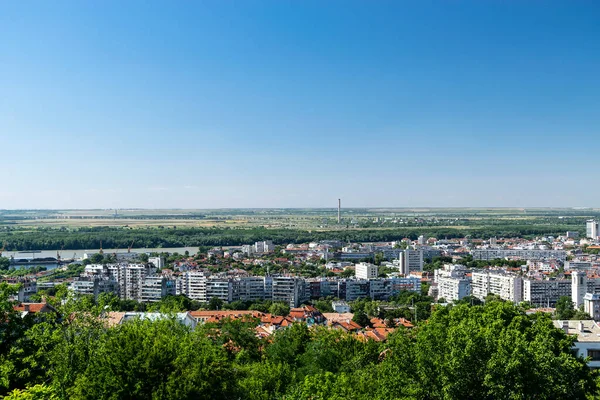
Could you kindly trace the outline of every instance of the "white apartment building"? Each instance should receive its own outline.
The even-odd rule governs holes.
[[[600,321],[600,294],[586,293],[583,298],[584,311],[590,315],[595,321]]]
[[[576,335],[576,340],[573,346],[576,352],[576,356],[585,358],[589,357],[588,366],[591,368],[600,368],[600,328],[596,322],[589,320],[572,320],[568,321],[564,320],[555,320],[553,322],[555,327],[562,330],[569,335]]]
[[[573,260],[571,261],[565,261],[564,266],[565,271],[576,269],[581,270],[588,270],[592,269],[592,263],[590,262]]]
[[[434,281],[437,286],[437,298],[442,298],[449,302],[461,300],[463,298],[471,295],[471,279],[467,277],[467,272],[464,266],[458,265],[446,264],[443,269],[434,270]]]
[[[474,296],[482,300],[489,294],[494,294],[505,300],[517,303],[522,301],[522,280],[519,276],[506,273],[505,271],[486,270],[479,272],[473,272],[471,285],[473,297]]]
[[[523,300],[529,302],[536,307],[555,307],[560,297],[565,296],[571,297],[571,290],[572,282],[568,279],[547,280],[531,279],[523,279]]]
[[[423,272],[423,250],[418,250],[407,249],[400,253],[399,258],[400,273],[408,275],[412,272]]]
[[[207,277],[204,272],[200,271],[189,271],[182,274],[178,281],[178,294],[182,294],[193,300],[202,301],[206,301],[206,285]]]
[[[133,264],[121,263],[119,264],[111,264],[107,265],[105,270],[114,280],[118,282],[118,289],[120,298],[124,300],[141,300],[142,287],[145,277],[154,274],[156,270],[154,267],[143,264]],[[98,274],[98,268],[91,268],[90,271],[94,270]],[[86,268],[86,273],[88,273],[87,266]]]
[[[82,276],[74,279],[70,286],[71,290],[78,294],[92,295],[96,298],[102,293],[118,293],[119,286],[117,281],[111,277],[107,276],[98,275],[94,276]]]
[[[275,250],[275,246],[272,241],[268,240],[266,241],[255,242],[253,249],[255,253],[269,253],[274,251]]]
[[[588,220],[586,223],[586,236],[587,238],[598,239],[599,225],[598,221],[594,220]]]
[[[596,277],[592,278],[587,276],[587,271],[573,270],[571,276],[571,280],[572,284],[571,289],[571,297],[574,304],[575,308],[579,308],[583,303],[584,297],[586,293],[590,293],[595,294],[600,293],[600,278]]]
[[[359,263],[355,265],[355,276],[357,279],[361,279],[365,280],[377,278],[378,274],[378,268],[375,264],[364,263]]]
[[[242,245],[241,248],[241,252],[248,256],[251,256],[254,252],[254,246],[252,245]]]
[[[556,259],[564,262],[566,259],[566,251],[562,250],[524,249],[477,249],[472,251],[473,259],[476,260],[486,260],[503,259],[508,257],[526,260],[535,260]]]
[[[149,257],[148,262],[152,264],[158,269],[163,269],[165,266],[165,259],[162,257]]]

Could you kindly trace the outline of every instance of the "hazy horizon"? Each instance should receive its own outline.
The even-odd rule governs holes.
[[[314,1],[200,2],[196,3],[120,2],[8,2],[0,5],[0,88],[1,172],[0,209],[113,209],[334,208],[339,197],[346,208],[381,208],[382,203],[411,208],[560,208],[600,206],[593,152],[600,144],[600,3],[592,1],[514,2],[497,1],[423,2]]]

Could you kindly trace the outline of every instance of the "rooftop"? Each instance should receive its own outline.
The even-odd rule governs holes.
[[[553,322],[556,328],[565,330],[565,332],[571,335],[577,335],[577,341],[582,342],[600,342],[600,327],[594,321],[590,320],[557,320]]]

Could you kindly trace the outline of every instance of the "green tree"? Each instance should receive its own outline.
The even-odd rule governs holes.
[[[8,258],[0,256],[0,270],[8,270],[10,266],[10,261]]]
[[[216,297],[212,297],[214,298],[211,298],[208,304],[208,308],[211,310],[219,310],[223,308],[223,300],[220,299]]]
[[[366,327],[371,325],[370,320],[368,316],[364,311],[360,310],[359,310],[354,313],[352,320],[362,327]]]
[[[556,309],[555,314],[557,319],[563,320],[567,320],[572,318],[575,314],[574,304],[569,296],[561,296],[556,304]]]
[[[16,389],[3,398],[5,400],[58,400],[59,398],[51,387],[42,384],[38,384],[27,388],[23,390]]]
[[[281,316],[286,316],[288,315],[290,311],[290,307],[286,304],[281,302],[274,302],[269,308],[269,313],[274,315]]]

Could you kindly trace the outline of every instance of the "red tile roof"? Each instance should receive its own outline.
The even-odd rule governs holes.
[[[14,310],[21,312],[25,312],[28,307],[28,311],[32,313],[47,312],[55,311],[55,309],[50,305],[46,303],[21,303],[15,306],[14,305]]]

